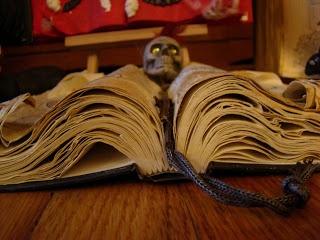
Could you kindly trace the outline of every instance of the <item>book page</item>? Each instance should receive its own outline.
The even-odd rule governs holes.
[[[110,146],[104,144],[98,143],[92,147],[88,153],[86,154],[69,170],[62,174],[62,178],[66,178],[70,177],[79,176],[87,174],[95,173],[107,170],[120,168],[135,163],[134,161]]]
[[[320,121],[318,104],[319,98],[318,94],[310,94],[312,90],[306,92],[308,98],[314,99],[315,105],[302,104],[285,97],[281,93],[281,89],[285,89],[292,93],[294,89],[287,88],[278,82],[279,86],[271,87],[267,81],[258,81],[257,76],[263,77],[263,74],[243,73],[237,75],[212,68],[208,66],[195,65],[183,70],[169,90],[175,105],[174,124],[176,149],[184,155],[192,164],[198,172],[205,172],[209,163],[213,161],[256,164],[291,164],[309,157],[319,159],[320,137]],[[320,88],[314,85],[311,89],[317,92]],[[255,75],[252,79],[247,77]],[[307,83],[308,87],[313,84]]]
[[[52,105],[44,104],[49,110],[40,111],[41,115],[35,122],[26,124],[27,128],[20,136],[1,135],[3,142],[0,146],[0,184],[18,183],[20,182],[46,180],[60,177],[76,164],[96,143],[103,143],[111,146],[137,164],[142,175],[146,175],[161,172],[169,168],[164,149],[163,130],[159,115],[159,110],[155,105],[155,97],[160,97],[161,88],[146,77],[142,70],[132,65],[128,65],[102,78],[99,78],[72,92]],[[30,117],[19,115],[12,106],[8,111],[8,105],[4,105],[1,126],[1,131],[6,132],[8,128],[21,125],[21,117],[31,118],[34,112],[30,111]],[[30,105],[24,112],[28,115],[28,109],[35,106]]]
[[[93,80],[105,75],[102,73],[88,73],[85,71],[82,72],[74,73],[69,74],[58,83],[56,87],[41,94],[32,96],[28,94],[22,95],[9,101],[0,104],[0,108],[2,113],[1,118],[6,118],[1,120],[1,141],[5,144],[16,141],[23,137],[31,131],[36,122],[40,120],[42,116],[46,114],[61,100],[68,95],[84,86]],[[22,96],[27,96],[27,97],[22,100]]]

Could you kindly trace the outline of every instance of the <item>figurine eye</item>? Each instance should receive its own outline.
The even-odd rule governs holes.
[[[176,55],[177,54],[177,50],[173,48],[171,48],[170,51],[172,55]]]
[[[169,48],[170,53],[173,55],[178,55],[179,53],[178,49],[176,47],[171,45]]]
[[[178,53],[177,49],[171,48],[173,49],[170,49],[171,54],[173,55],[177,55],[177,51]]]
[[[160,47],[154,46],[156,47],[152,47],[151,52],[153,54],[158,54],[160,51]]]
[[[314,60],[310,60],[309,63],[311,66],[315,66],[315,61]]]

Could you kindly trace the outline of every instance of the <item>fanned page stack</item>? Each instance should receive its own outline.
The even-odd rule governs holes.
[[[7,191],[29,189],[89,181],[124,174],[135,170],[143,178],[172,174],[176,174],[175,169],[168,164],[165,148],[163,127],[156,101],[163,96],[161,88],[144,74],[143,70],[133,65],[127,65],[110,74],[92,81],[78,74],[75,80],[65,79],[55,88],[43,94],[36,96],[25,94],[0,105],[1,142],[0,149],[0,190]],[[207,65],[194,63],[185,67],[168,89],[168,94],[174,105],[173,127],[174,131],[175,148],[186,157],[198,173],[205,173],[210,165],[215,162],[271,166],[276,165],[291,165],[299,161],[311,158],[318,162],[320,157],[320,85],[315,81],[296,80],[287,86],[276,80],[269,81],[253,72],[226,72]]]

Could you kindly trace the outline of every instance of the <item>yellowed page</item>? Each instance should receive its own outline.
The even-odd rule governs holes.
[[[198,172],[205,172],[208,164],[212,161],[270,164],[282,164],[293,163],[309,157],[320,159],[320,119],[319,110],[316,105],[307,105],[296,102],[283,96],[280,89],[287,89],[278,82],[275,88],[270,87],[270,81],[258,81],[258,78],[249,79],[241,74],[236,75],[207,66],[197,64],[190,66],[182,71],[169,90],[175,105],[174,124],[176,149],[186,156]],[[312,98],[318,102],[317,95],[308,94],[307,99]],[[252,75],[250,72],[247,76]]]
[[[146,77],[142,70],[135,66],[128,65],[104,77],[91,81],[81,88],[69,94],[53,104],[49,110],[40,111],[40,116],[33,125],[28,123],[28,130],[18,137],[8,134],[6,144],[0,145],[0,184],[17,183],[26,181],[47,180],[61,177],[84,156],[95,143],[102,143],[112,146],[132,161],[136,162],[141,173],[146,175],[164,171],[169,168],[164,150],[162,125],[159,116],[159,110],[155,105],[155,97],[159,97],[160,87]],[[22,116],[11,118],[19,122]],[[3,126],[7,127],[8,122],[4,122]],[[57,96],[50,91],[47,96],[51,94]],[[12,120],[11,125],[16,124]],[[50,99],[57,99],[62,96]],[[13,115],[18,114],[13,111]]]

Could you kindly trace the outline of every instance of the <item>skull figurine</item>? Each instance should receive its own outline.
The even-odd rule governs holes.
[[[181,70],[182,66],[182,54],[180,46],[177,41],[172,38],[164,36],[156,38],[149,42],[145,48],[144,53],[143,66],[144,70],[149,77],[161,84],[166,83],[171,83],[177,76]]]

